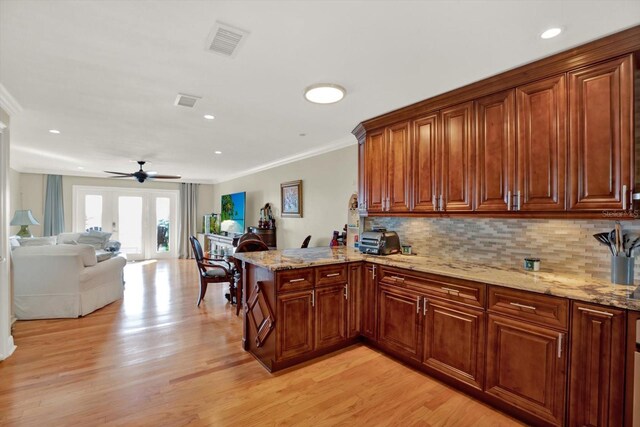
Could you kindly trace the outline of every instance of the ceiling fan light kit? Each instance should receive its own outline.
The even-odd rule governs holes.
[[[104,171],[107,173],[117,175],[111,178],[133,178],[140,183],[144,183],[148,179],[179,179],[182,177],[179,175],[160,175],[155,172],[147,172],[143,170],[143,166],[147,161],[137,161],[141,168],[137,171],[132,173],[127,173],[111,171]]]

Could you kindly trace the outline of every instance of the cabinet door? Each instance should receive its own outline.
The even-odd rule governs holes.
[[[622,195],[624,185],[629,192],[632,188],[631,175],[633,157],[632,148],[633,98],[632,61],[631,55],[618,59],[588,67],[569,73],[569,105],[570,127],[569,137],[570,155],[570,210],[600,210],[604,209],[619,210],[623,208],[623,197],[627,198],[625,205],[629,207],[628,194]]]
[[[422,305],[425,317],[424,324],[424,341],[423,364],[427,366],[471,385],[482,390],[484,369],[485,315],[484,311],[465,308],[451,304],[431,299]]]
[[[431,212],[436,210],[437,200],[439,194],[438,183],[439,172],[437,158],[438,153],[439,129],[439,117],[437,113],[434,113],[414,121],[413,126],[412,161],[412,187],[413,191],[412,198],[412,210],[419,212]]]
[[[345,293],[347,304],[347,337],[350,338],[356,337],[360,334],[361,328],[361,300],[360,302],[362,283],[362,265],[359,263],[349,265],[348,282],[346,286]]]
[[[520,191],[520,209],[524,211],[536,211],[565,210],[566,144],[566,90],[565,75],[560,75],[516,88],[516,95],[518,126],[517,146],[518,166],[518,184],[515,191]]]
[[[564,417],[566,371],[566,355],[564,334],[545,328],[489,313],[488,321],[486,380],[486,392],[491,395],[532,415],[548,423],[555,425],[563,425]]]
[[[368,135],[366,140],[365,155],[366,168],[365,173],[366,201],[366,208],[368,212],[381,212],[385,209],[383,204],[386,200],[387,170],[387,163],[385,137],[383,131],[377,131]]]
[[[318,288],[315,291],[314,308],[315,316],[315,349],[319,349],[340,343],[346,340],[346,308],[345,289],[344,285],[339,285],[330,287]]]
[[[571,357],[569,391],[569,426],[622,426],[624,386],[625,335],[625,311],[574,302],[572,312],[572,322]]]
[[[308,291],[294,292],[279,295],[277,298],[277,327],[276,356],[278,360],[290,358],[303,355],[313,350],[314,346],[313,339],[314,341],[313,300],[313,290]]]
[[[386,200],[386,211],[397,212],[407,212],[409,209],[410,169],[409,152],[410,147],[409,126],[409,122],[404,122],[387,128],[387,166],[388,178]]]
[[[364,142],[358,144],[358,210],[361,215],[366,215],[367,211],[366,204],[367,190],[365,174],[366,174],[366,154],[365,149],[366,145]]]
[[[473,187],[473,131],[472,127],[473,107],[473,101],[464,104],[448,108],[441,111],[442,123],[442,143],[441,148],[442,176],[441,193],[445,210],[450,211],[471,211],[473,207],[472,197]]]
[[[374,341],[377,339],[377,289],[376,266],[373,264],[365,264],[362,279],[361,313],[362,315],[362,335]]]
[[[390,351],[421,361],[421,338],[420,329],[422,316],[421,311],[422,298],[419,294],[392,286],[380,285],[378,298],[379,312],[379,332],[378,343],[385,345]]]
[[[505,211],[512,205],[508,198],[515,186],[515,96],[513,89],[476,100],[476,211]]]

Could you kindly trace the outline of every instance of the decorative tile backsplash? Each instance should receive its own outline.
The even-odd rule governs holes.
[[[569,220],[461,218],[419,218],[373,217],[365,219],[365,231],[377,227],[383,227],[398,232],[401,243],[411,245],[414,253],[438,255],[491,265],[510,266],[521,268],[524,257],[536,257],[541,259],[542,270],[581,275],[601,279],[610,279],[610,251],[593,239],[593,234],[613,230],[614,220]],[[640,221],[622,221],[623,231],[640,233]],[[640,265],[636,265],[635,272],[636,280],[640,279]]]

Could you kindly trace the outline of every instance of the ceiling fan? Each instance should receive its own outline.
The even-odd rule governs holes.
[[[114,178],[127,178],[132,177],[136,179],[139,183],[143,183],[146,179],[179,179],[182,177],[178,175],[160,175],[155,172],[145,172],[142,168],[146,161],[136,161],[140,166],[139,170],[133,173],[128,173],[109,171],[105,171],[106,173],[115,174]]]

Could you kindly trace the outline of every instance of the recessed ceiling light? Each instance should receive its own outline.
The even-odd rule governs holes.
[[[557,36],[562,32],[561,28],[556,27],[554,28],[550,28],[544,31],[540,36],[543,39],[549,39]]]
[[[304,94],[305,98],[312,103],[327,104],[335,103],[343,99],[347,91],[341,86],[334,84],[323,83],[321,84],[315,84],[310,86],[305,89]]]
[[[208,120],[213,120],[215,117],[213,115],[207,114],[203,116],[205,117],[204,118]]]
[[[86,169],[85,168],[81,166],[78,166],[77,169],[82,170]]]
[[[222,152],[220,151],[216,151],[213,153],[220,155],[218,154],[222,154]]]
[[[60,131],[55,129],[50,129],[49,132],[53,134],[60,134]]]

